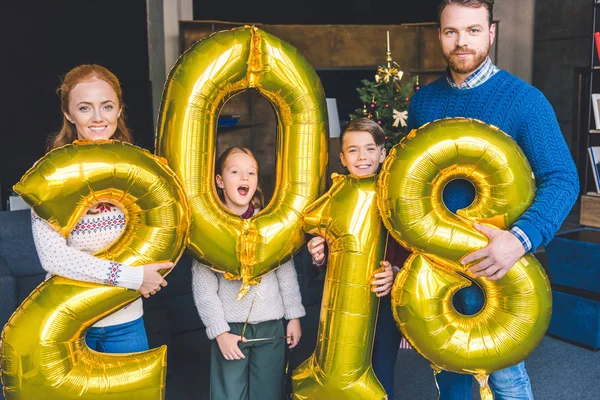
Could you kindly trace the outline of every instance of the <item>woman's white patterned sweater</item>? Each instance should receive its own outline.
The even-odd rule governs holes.
[[[242,284],[239,280],[234,281],[225,279],[223,274],[212,271],[205,265],[194,261],[192,265],[192,284],[194,299],[200,316],[206,328],[207,335],[211,340],[222,333],[230,331],[229,323],[244,323],[248,318],[248,323],[253,324],[284,318],[289,319],[299,318],[305,315],[305,310],[301,302],[301,296],[295,267],[292,259],[279,267],[263,276],[259,284],[251,286],[243,300],[237,300],[237,296]]]
[[[57,275],[76,280],[106,284],[138,290],[143,282],[144,270],[138,267],[134,267],[98,258],[90,254],[106,247],[119,237],[125,225],[125,214],[118,208],[109,204],[101,204],[94,214],[89,213],[84,215],[66,239],[56,231],[44,220],[32,212],[32,232],[41,265],[48,272],[48,276]],[[143,307],[141,298],[128,305],[94,324],[94,327],[111,326],[132,321],[139,318],[143,315]]]

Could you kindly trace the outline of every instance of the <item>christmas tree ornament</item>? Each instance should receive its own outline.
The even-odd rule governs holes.
[[[379,66],[375,75],[375,80],[378,86],[383,83],[387,84],[391,82],[395,85],[399,85],[400,80],[402,79],[403,73],[400,69],[398,64],[392,60],[389,41],[389,31],[387,31],[387,43],[386,62],[386,66]]]
[[[419,90],[420,90],[419,76],[417,74],[416,78],[416,82],[413,88],[414,93],[415,92]]]
[[[408,111],[399,111],[395,109],[393,110],[394,122],[391,126],[398,127],[399,124],[402,128],[407,126],[406,120],[407,122],[408,115]]]
[[[363,86],[356,89],[363,104],[363,109],[356,109],[354,113],[350,114],[351,119],[366,117],[375,121],[382,127],[387,138],[385,146],[388,151],[407,134],[406,114],[408,110],[409,100],[418,84],[418,77],[402,84],[401,80],[404,75],[399,66],[392,58],[388,31],[387,36],[387,48],[385,60],[385,64],[378,67],[373,81],[365,79],[361,82]]]

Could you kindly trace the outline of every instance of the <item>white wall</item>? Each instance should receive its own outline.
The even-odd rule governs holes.
[[[174,65],[179,55],[179,20],[193,20],[193,0],[146,0],[147,4],[149,64],[150,76],[152,87],[154,126],[156,127],[158,111],[166,78],[170,70]]]

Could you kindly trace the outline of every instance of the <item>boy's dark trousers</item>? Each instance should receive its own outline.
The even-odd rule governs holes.
[[[264,338],[274,338],[262,341],[239,342],[238,345],[246,358],[238,360],[225,360],[215,339],[211,341],[210,388],[210,400],[280,400],[284,398],[284,354],[287,341],[284,334],[282,319],[255,324],[247,324],[244,335],[247,339]],[[230,323],[231,334],[241,335],[244,323]]]
[[[395,322],[391,308],[391,299],[389,295],[380,298],[380,302],[373,349],[372,364],[375,374],[386,391],[389,399],[393,399],[395,388],[395,375],[394,371],[399,348],[402,336]]]

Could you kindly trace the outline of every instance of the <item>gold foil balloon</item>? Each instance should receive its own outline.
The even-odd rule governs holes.
[[[306,241],[301,225],[301,212],[324,191],[328,144],[328,130],[325,97],[319,78],[304,57],[291,45],[256,27],[244,27],[214,34],[198,42],[185,52],[171,71],[166,83],[158,122],[157,153],[169,159],[170,165],[182,181],[191,205],[193,221],[189,248],[193,257],[204,262],[230,279],[241,279],[244,283],[241,294],[259,278],[290,258]],[[265,209],[251,219],[244,220],[224,209],[216,194],[214,176],[217,120],[222,106],[229,98],[249,88],[254,88],[272,103],[278,119],[276,185],[273,200]]]
[[[166,372],[166,346],[135,354],[103,354],[90,350],[84,339],[86,330],[97,321],[137,299],[141,295],[138,291],[112,286],[76,281],[54,276],[35,289],[10,318],[2,333],[1,365],[4,394],[7,400],[56,399],[160,399],[164,397]],[[14,188],[34,210],[65,237],[89,207],[101,202],[108,202],[119,206],[126,215],[126,225],[120,238],[95,256],[133,266],[163,261],[177,261],[183,251],[190,223],[188,202],[177,178],[162,160],[139,147],[115,141],[76,143],[51,151],[34,165]]]
[[[458,118],[438,120],[413,131],[392,149],[382,168],[379,190],[379,203],[384,223],[394,238],[413,252],[396,278],[392,293],[392,307],[395,318],[403,334],[415,348],[435,366],[442,369],[479,376],[480,381],[486,381],[485,375],[515,364],[526,358],[537,346],[545,334],[551,316],[551,291],[548,280],[539,263],[532,254],[525,255],[500,281],[490,281],[483,277],[475,279],[460,262],[464,256],[487,245],[487,237],[473,227],[474,220],[507,230],[530,205],[535,195],[535,184],[528,161],[512,138],[494,127],[475,120]],[[445,206],[441,197],[445,185],[455,179],[464,179],[474,184],[476,195],[472,204],[453,215]],[[460,288],[476,283],[484,292],[486,302],[478,313],[468,316],[459,313],[453,308],[452,297]]]
[[[361,178],[334,174],[332,188],[306,210],[304,220],[305,230],[309,233],[324,237],[327,241],[329,252],[325,286],[323,297],[316,349],[309,359],[299,366],[292,375],[294,399],[388,399],[385,391],[375,375],[371,365],[371,358],[379,300],[372,290],[371,281],[384,255],[386,233],[382,226],[376,203],[376,176]]]

